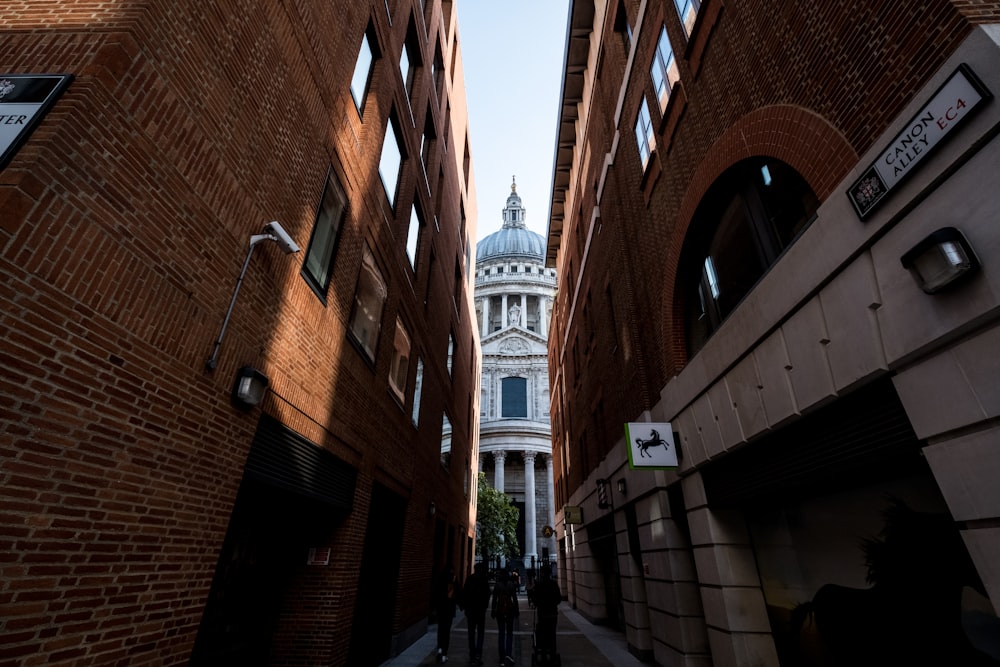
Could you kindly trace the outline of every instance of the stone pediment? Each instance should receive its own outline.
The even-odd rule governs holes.
[[[526,330],[515,328],[496,333],[482,341],[482,349],[483,355],[520,356],[547,355],[547,343],[544,338]]]

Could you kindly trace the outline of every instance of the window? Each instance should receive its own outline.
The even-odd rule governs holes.
[[[441,465],[447,470],[450,466],[451,451],[452,439],[452,426],[447,414],[442,414],[442,425],[441,448],[440,453]]]
[[[405,393],[410,355],[410,338],[401,320],[397,316],[393,353],[389,377],[389,383],[394,392],[401,402],[405,402]]]
[[[451,375],[453,367],[454,345],[454,335],[450,333],[448,341],[448,346],[447,367],[449,375]]]
[[[421,65],[419,41],[414,23],[411,19],[401,53],[400,62],[400,70],[406,93],[407,98],[412,100],[417,79],[419,75],[419,69]]]
[[[332,167],[329,171],[306,254],[302,270],[304,277],[317,294],[324,300],[329,286],[334,251],[340,228],[346,209],[346,196]]]
[[[419,422],[421,398],[422,394],[423,370],[423,361],[418,357],[416,368],[414,392],[412,410],[412,421],[414,426],[418,426]]]
[[[411,214],[407,236],[406,251],[411,267],[416,273],[418,244],[423,227],[423,217],[415,200],[411,208]]]
[[[402,155],[400,151],[398,139],[398,125],[395,113],[391,113],[387,124],[383,144],[379,165],[379,172],[390,204],[394,206],[394,201],[402,164]]]
[[[431,109],[428,108],[425,119],[424,130],[421,139],[420,157],[425,176],[427,179],[431,162],[432,152],[436,137],[433,115]]]
[[[435,53],[431,70],[432,78],[437,96],[441,98],[444,92],[444,68],[442,52],[440,42],[438,42],[435,49]]]
[[[368,88],[373,70],[374,62],[377,57],[377,52],[373,45],[377,43],[372,26],[370,24],[363,37],[351,83],[351,92],[358,111],[362,111]]]
[[[375,354],[380,328],[382,312],[387,293],[384,281],[376,265],[370,249],[366,246],[357,285],[351,318],[350,330],[356,340],[367,355],[370,361],[374,362]]]
[[[655,139],[649,109],[645,97],[643,97],[636,122],[635,129],[635,134],[642,166],[643,170],[647,165],[651,154],[655,146]]]
[[[681,23],[684,29],[686,37],[690,37],[701,3],[700,0],[675,0],[675,4],[680,18]]]
[[[632,39],[632,30],[628,20],[627,12],[623,2],[619,1],[617,11],[615,16],[614,31],[620,34],[626,55],[630,52]]]
[[[761,157],[744,160],[728,170],[707,191],[691,222],[682,252],[678,278],[682,295],[688,352],[691,357],[697,352],[795,238],[813,218],[818,207],[818,199],[801,176],[788,165],[775,159]]]
[[[651,74],[661,115],[667,106],[673,85],[679,80],[679,74],[677,64],[673,54],[672,47],[664,27],[661,31],[654,60],[651,69]]]
[[[501,393],[502,399],[501,418],[527,418],[527,382],[526,378],[516,377],[508,377],[501,380]]]

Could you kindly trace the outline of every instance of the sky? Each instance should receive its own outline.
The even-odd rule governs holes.
[[[478,240],[500,229],[513,175],[525,210],[527,228],[547,237],[548,219],[559,96],[561,88],[569,0],[456,0],[469,115],[469,139],[475,175],[478,210]]]

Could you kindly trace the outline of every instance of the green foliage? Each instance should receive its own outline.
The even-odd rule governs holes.
[[[517,509],[505,494],[493,488],[487,481],[486,475],[480,471],[478,479],[477,512],[476,534],[477,552],[487,563],[493,557],[500,555],[510,558],[520,556],[516,533],[519,514]]]

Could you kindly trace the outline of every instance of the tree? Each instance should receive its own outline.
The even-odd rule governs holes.
[[[510,558],[519,556],[520,552],[516,532],[519,515],[517,508],[513,505],[508,496],[489,485],[485,474],[480,471],[478,479],[476,535],[477,552],[487,564],[495,556],[500,555]]]

